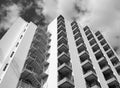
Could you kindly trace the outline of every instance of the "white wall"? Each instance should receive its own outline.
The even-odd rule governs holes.
[[[27,30],[24,35],[22,40],[21,40],[20,44],[16,50],[14,55],[11,61],[8,61],[8,59],[10,56],[7,57],[7,61],[4,61],[9,64],[6,70],[4,71],[3,80],[1,80],[0,88],[16,88],[20,75],[22,71],[22,69],[24,65],[26,58],[28,52],[33,38],[35,31],[35,30],[37,27],[32,23],[31,22],[28,26]],[[14,30],[17,30],[15,29],[20,27],[21,28],[22,23],[18,25]],[[13,42],[12,39],[12,37],[9,41],[10,43]],[[16,38],[17,38],[16,36],[19,36],[17,35],[11,34],[13,35],[11,35],[12,36],[14,35],[15,37]],[[24,30],[22,26],[22,29],[19,29],[23,31]],[[14,46],[15,48],[15,43]],[[13,50],[15,50],[14,48]],[[9,35],[10,36],[10,33]],[[12,50],[11,51],[12,53]]]
[[[48,32],[50,32],[52,34],[50,38],[51,38],[51,42],[50,43],[51,47],[49,51],[50,52],[50,56],[48,60],[49,64],[50,62],[48,69],[48,76],[49,74],[46,84],[45,83],[44,88],[58,88],[57,85],[58,79],[57,81],[58,74],[57,67],[58,69],[57,64],[58,63],[57,56],[57,19],[56,19],[50,24],[49,24],[48,28]]]

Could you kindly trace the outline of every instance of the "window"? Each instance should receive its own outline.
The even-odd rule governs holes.
[[[23,36],[22,34],[20,37],[20,40]]]
[[[25,28],[23,32],[27,31],[26,30]]]
[[[16,47],[18,47],[19,43],[20,42],[17,42]]]
[[[13,56],[15,52],[13,51],[10,56],[11,58]]]
[[[8,62],[3,69],[3,71],[5,71],[8,65]]]

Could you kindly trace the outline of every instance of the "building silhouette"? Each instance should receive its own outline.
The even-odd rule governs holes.
[[[74,21],[71,23],[65,19],[62,15],[60,15],[49,24],[47,28],[45,27],[38,27],[34,24],[32,22],[28,23],[23,20],[20,17],[16,22],[3,37],[0,41],[0,52],[1,56],[0,61],[1,61],[0,66],[0,88],[120,88],[120,60],[110,45],[105,39],[102,34],[98,31],[94,33],[87,25],[83,29],[78,22]]]

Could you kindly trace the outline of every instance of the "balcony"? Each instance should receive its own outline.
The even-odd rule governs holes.
[[[91,33],[87,35],[87,39],[89,40],[93,38],[94,38],[93,34]]]
[[[73,24],[75,25],[72,25],[72,30],[76,30],[74,29],[78,28],[77,24]]]
[[[70,57],[69,54],[68,54],[64,52],[63,52],[58,56],[58,60],[61,62],[69,62],[70,61]]]
[[[92,46],[97,43],[95,39],[96,38],[91,38],[89,41],[90,45]]]
[[[109,58],[113,57],[114,55],[114,51],[113,53],[112,49],[110,49],[107,51],[106,52]]]
[[[115,65],[115,68],[118,74],[120,75],[120,62],[117,62],[119,63]]]
[[[91,88],[102,88],[98,85],[96,84],[90,87]]]
[[[99,36],[101,34],[100,31],[98,31],[94,34],[97,36]]]
[[[103,59],[100,63],[99,61],[99,65],[102,70],[102,71],[106,71],[106,69],[109,69],[110,70],[107,62],[106,59]]]
[[[61,14],[60,16],[58,16],[57,20],[64,20],[64,18]]]
[[[103,49],[106,51],[110,49],[110,46],[106,43],[105,45],[104,43]]]
[[[58,40],[58,46],[62,43],[66,44],[67,46],[67,39],[66,38],[62,36],[62,38],[61,36]]]
[[[76,21],[73,21],[71,24],[71,26],[77,25]]]
[[[74,34],[74,38],[75,40],[79,38],[80,37],[82,37],[80,33],[81,32],[76,32],[78,33]]]
[[[63,53],[61,52],[66,52],[67,53],[69,49],[67,44],[66,46],[63,42],[58,48],[58,52]]]
[[[89,39],[89,42],[91,46],[95,44],[96,43],[97,43],[95,39],[93,37],[90,41]]]
[[[62,36],[64,36],[66,38],[67,37],[66,33],[62,30],[58,33],[58,39]]]
[[[93,45],[95,46],[92,47],[93,52],[95,52],[100,49],[99,45],[97,43]]]
[[[65,32],[66,32],[66,31],[65,27],[61,25],[60,27],[59,25],[58,32],[58,34],[61,30]]]
[[[89,30],[85,31],[86,36],[92,32],[88,29]]]
[[[27,61],[26,59],[26,64],[32,66],[34,68],[35,72],[39,74],[42,73],[43,66],[39,63],[33,58],[32,57],[28,57]]]
[[[60,20],[58,24],[58,28],[60,28],[61,24],[64,28],[65,26],[65,24],[63,20]]]
[[[101,57],[98,61],[100,63],[103,61],[105,61],[105,57]]]
[[[39,34],[37,34],[34,36],[34,40],[39,42],[43,42],[41,43],[47,44],[47,38],[46,38]]]
[[[89,70],[89,72],[88,70],[84,76],[86,80],[98,79],[97,78],[96,74],[93,70]]]
[[[99,41],[102,39],[103,39],[102,33],[101,35],[100,35],[97,37]]]
[[[57,21],[58,25],[62,22],[62,23],[66,23],[65,22],[63,19],[60,19]]]
[[[109,88],[120,88],[120,86],[118,82],[116,81],[114,81],[108,84]],[[113,80],[114,80],[114,79],[113,78]]]
[[[100,83],[96,80],[92,80],[94,79],[87,81],[86,79],[87,87],[85,88],[101,88],[100,85]]]
[[[29,83],[23,82],[25,81],[20,80],[17,86],[17,88],[36,88],[34,87]]]
[[[111,78],[107,80],[108,85],[113,84],[114,84],[118,83],[116,78],[114,76],[112,77]]]
[[[31,85],[35,87],[36,88],[41,87],[41,84],[37,77],[38,77],[34,72],[26,68],[24,68],[22,73],[21,74],[21,78],[19,79],[25,80],[31,83]]]
[[[77,47],[78,53],[80,53],[85,50],[86,50],[86,47],[84,43],[82,43]]]
[[[83,62],[87,59],[89,59],[89,56],[87,51],[83,51],[83,54],[82,52],[80,56],[79,56],[81,63]]]
[[[92,62],[88,59],[87,59],[82,63],[81,64],[83,68],[88,68],[92,67]]]
[[[80,32],[78,27],[73,30],[73,34],[77,34],[75,33]]]
[[[114,66],[115,66],[119,63],[119,59],[114,55],[114,57],[112,57],[111,61],[113,65]]]
[[[47,48],[46,46],[48,45],[41,42],[35,41],[33,41],[31,46],[31,50],[33,48],[34,49],[41,52],[45,52]]]
[[[100,49],[96,51],[95,54],[96,59],[99,60],[102,56],[103,58],[103,54]]]
[[[103,45],[107,43],[105,39],[104,38],[100,40],[100,44]]]
[[[40,63],[44,61],[45,57],[44,53],[36,50],[33,48],[32,47],[29,51],[29,53],[28,57],[35,58],[37,62],[38,61]]]
[[[64,63],[58,67],[58,70],[60,73],[66,75],[64,74],[68,74],[72,72],[72,68],[71,65]]]
[[[120,70],[120,62],[119,62],[115,65],[114,66],[115,68],[119,68]]]
[[[41,79],[45,79],[48,78],[48,74],[46,72],[42,72],[44,73],[40,74]]]
[[[102,68],[102,72],[110,72],[111,70],[109,66],[107,64],[106,66]]]
[[[63,78],[63,79],[58,82],[58,87],[63,88],[74,88],[74,84],[72,80],[66,77]]]
[[[77,38],[76,42],[76,46],[80,45],[81,43],[85,43],[84,42],[82,38],[83,37],[78,37],[80,38]]]
[[[45,55],[46,58],[45,58],[47,61],[50,55],[50,53],[46,52]]]
[[[89,30],[89,28],[90,27],[86,26],[82,29],[85,31]]]
[[[88,51],[84,50],[79,54],[79,57],[83,59],[84,58],[85,60],[88,56],[89,57]],[[84,57],[87,56],[86,58]]]
[[[49,66],[49,62],[46,60],[42,63],[44,67],[48,67]]]

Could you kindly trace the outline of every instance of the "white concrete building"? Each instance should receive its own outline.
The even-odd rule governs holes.
[[[5,35],[0,41],[0,88],[120,88],[120,59],[119,59],[114,51],[108,43],[104,38],[102,34],[98,31],[95,33],[92,32],[88,26],[87,26],[83,28],[78,23],[74,21],[70,23],[61,15],[58,17],[48,25],[48,29],[47,31],[42,28],[38,27],[32,23],[28,23],[23,20],[20,17],[13,25]]]
[[[8,31],[3,37],[0,41],[0,88],[39,88],[44,85],[45,80],[43,80],[43,77],[47,77],[47,75],[48,74],[44,73],[46,69],[45,66],[48,66],[49,63],[46,60],[47,56],[49,56],[50,55],[46,52],[49,47],[48,45],[47,47],[47,42],[48,40],[43,38],[43,37],[47,38],[47,34],[43,34],[46,32],[39,28],[38,29],[36,25],[31,22],[29,23],[25,22],[22,18],[20,18],[16,20],[16,21]],[[42,32],[42,36],[41,34]]]
[[[71,23],[68,22],[64,17],[60,15],[60,16],[56,18],[53,22],[50,23],[48,27],[48,31],[52,34],[51,39],[50,57],[49,62],[50,64],[48,68],[49,70],[49,75],[46,84],[48,87],[45,88],[120,88],[120,60],[117,56],[113,49],[110,46],[103,37],[103,36],[99,31],[95,33],[92,32],[88,26],[87,26],[84,28],[83,28],[78,24],[74,21]]]

